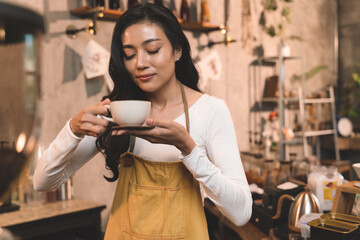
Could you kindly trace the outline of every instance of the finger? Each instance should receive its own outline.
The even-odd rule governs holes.
[[[168,135],[163,133],[167,132],[160,128],[153,128],[155,129],[147,130],[128,130],[123,134],[125,134],[141,138],[153,143],[164,143],[168,142]]]
[[[111,134],[112,136],[116,136],[125,135],[126,133],[126,131],[124,130],[113,130]]]
[[[106,128],[105,126],[95,125],[89,122],[83,122],[80,127],[83,134],[92,136],[96,136],[100,135],[104,132]]]
[[[150,118],[146,120],[146,124],[149,126],[159,127],[164,128],[169,128],[171,124],[171,121],[167,121],[152,119]]]
[[[110,102],[109,98],[106,98],[106,99],[99,103],[93,106],[86,108],[86,112],[88,112],[95,115],[103,115],[107,116],[108,114],[108,106],[106,106],[110,104]]]
[[[109,123],[110,122],[102,118],[98,117],[100,115],[94,115],[90,113],[86,113],[86,115],[85,113],[82,119],[82,122],[87,123],[89,123],[93,125],[98,125],[106,127]]]
[[[89,117],[89,122],[93,123],[92,124],[101,126],[106,127],[109,125],[109,121],[103,118],[102,118],[98,115],[96,116],[92,115],[90,116]]]
[[[111,99],[107,98],[105,99],[96,105],[100,106],[109,105],[110,104],[110,100]]]
[[[86,108],[86,112],[91,114],[94,115],[102,115],[107,116],[108,114],[108,108],[104,105],[97,105],[90,107]]]
[[[94,126],[93,126],[92,130],[92,134],[93,132],[96,137],[97,137],[104,133],[106,129],[106,127],[98,125]]]

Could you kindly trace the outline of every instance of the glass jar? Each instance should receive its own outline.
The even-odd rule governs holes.
[[[307,160],[308,159],[296,159],[292,164],[292,177],[295,179],[303,182],[306,183],[310,172],[310,166]]]
[[[280,161],[280,170],[278,175],[277,178],[276,184],[278,185],[283,183],[288,182],[291,177],[291,166],[292,162],[290,161]]]
[[[276,182],[276,174],[274,170],[274,160],[272,159],[266,159],[264,163],[264,170],[265,168],[264,175],[264,182],[263,187],[265,188],[275,186]]]

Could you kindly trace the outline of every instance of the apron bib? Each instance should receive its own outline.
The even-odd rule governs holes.
[[[120,156],[120,172],[109,220],[105,235],[105,240],[134,240],[153,239],[164,240],[168,239],[201,240],[209,240],[206,220],[200,192],[199,183],[188,170],[182,162],[156,162],[147,160],[132,153],[135,138],[132,137],[130,152],[125,153]],[[189,124],[188,105],[183,87],[180,83],[180,87],[183,99],[187,130],[189,131]]]

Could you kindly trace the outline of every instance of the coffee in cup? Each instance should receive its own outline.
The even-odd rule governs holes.
[[[113,101],[107,106],[110,110],[112,117],[113,118],[102,116],[101,117],[109,121],[114,122],[120,126],[142,126],[148,117],[150,113],[151,105],[151,101],[131,100],[120,100],[118,101]]]

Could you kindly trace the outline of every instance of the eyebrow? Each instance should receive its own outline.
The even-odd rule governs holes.
[[[153,39],[149,39],[144,41],[142,44],[144,46],[152,42],[159,41],[162,39],[155,38]],[[123,48],[134,48],[134,46],[130,44],[125,44],[127,45],[123,45]]]

